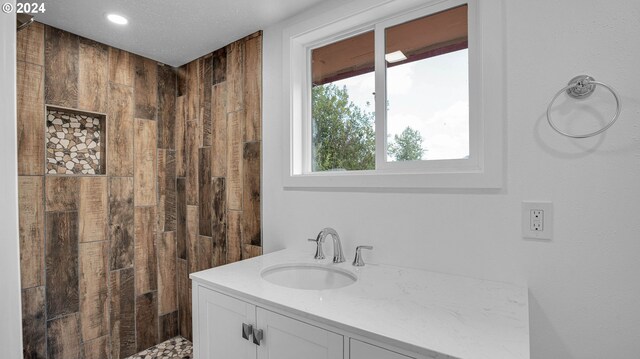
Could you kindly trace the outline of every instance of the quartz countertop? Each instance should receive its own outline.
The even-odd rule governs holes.
[[[367,264],[363,267],[354,267],[348,262],[333,265],[330,258],[316,261],[311,253],[288,249],[191,274],[191,279],[205,286],[254,302],[293,313],[302,317],[425,355],[441,354],[461,359],[529,359],[528,288],[504,283],[386,265]],[[358,279],[354,284],[342,288],[327,290],[304,290],[281,287],[262,279],[261,271],[269,266],[289,263],[312,263],[338,267],[354,273]]]

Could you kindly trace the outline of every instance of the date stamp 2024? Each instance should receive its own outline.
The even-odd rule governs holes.
[[[26,3],[15,3],[15,9],[12,3],[4,3],[2,6],[2,11],[7,14],[11,13],[15,10],[16,14],[17,13],[35,14],[42,13],[46,12],[45,3],[40,3],[34,2],[30,3],[24,2]]]

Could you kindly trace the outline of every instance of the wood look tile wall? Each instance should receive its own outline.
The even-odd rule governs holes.
[[[20,229],[24,327],[24,358],[123,358],[136,353],[140,347],[155,345],[162,332],[172,334],[170,320],[161,328],[159,324],[159,297],[163,303],[162,314],[173,314],[177,325],[177,297],[175,261],[176,238],[171,233],[163,236],[165,230],[175,226],[175,154],[164,153],[162,175],[157,172],[160,151],[174,147],[171,136],[175,110],[176,76],[174,68],[51,27],[36,23],[18,34],[18,119],[20,206]],[[106,114],[107,174],[98,176],[45,175],[44,144],[44,108],[47,103],[79,110]],[[157,251],[157,234],[162,240],[162,254]],[[159,222],[160,202],[164,221]],[[163,133],[157,122],[161,115]]]
[[[19,175],[37,175],[42,173],[44,165],[45,143],[45,136],[42,123],[44,116],[44,69],[42,65],[18,61],[17,66],[17,106],[18,120],[17,124],[18,140],[18,151],[20,158],[18,166],[18,171]],[[31,31],[35,31],[43,27],[34,27]]]
[[[181,67],[178,71],[176,110],[176,126],[185,126],[181,129],[175,128],[177,191],[177,260],[178,315],[180,334],[191,339],[191,300],[184,292],[189,284],[188,275],[193,272],[255,256],[261,254],[261,209],[260,200],[261,176],[261,149],[262,33],[258,32]]]
[[[18,34],[18,90],[19,202],[24,358],[66,358],[123,358],[179,334],[191,339],[191,285],[188,274],[261,254],[260,194],[261,138],[261,77],[262,35],[260,31],[177,69],[37,22]],[[106,176],[45,175],[44,140],[44,109],[47,104],[106,114]]]
[[[109,285],[110,287],[110,324],[111,346],[111,356],[113,359],[118,358],[124,358],[137,352],[136,348],[135,297],[135,293],[134,272],[133,267],[111,272]]]

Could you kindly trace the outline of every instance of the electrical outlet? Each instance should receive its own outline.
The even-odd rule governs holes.
[[[553,206],[551,202],[522,202],[522,236],[523,238],[552,240],[553,231]]]
[[[538,209],[533,209],[531,210],[530,211],[530,230],[536,232],[544,231],[544,210]]]

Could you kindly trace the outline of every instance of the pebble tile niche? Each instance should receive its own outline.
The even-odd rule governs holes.
[[[104,115],[79,112],[51,107],[47,107],[46,130],[45,140],[46,148],[46,174],[89,175],[105,174],[104,157]]]

